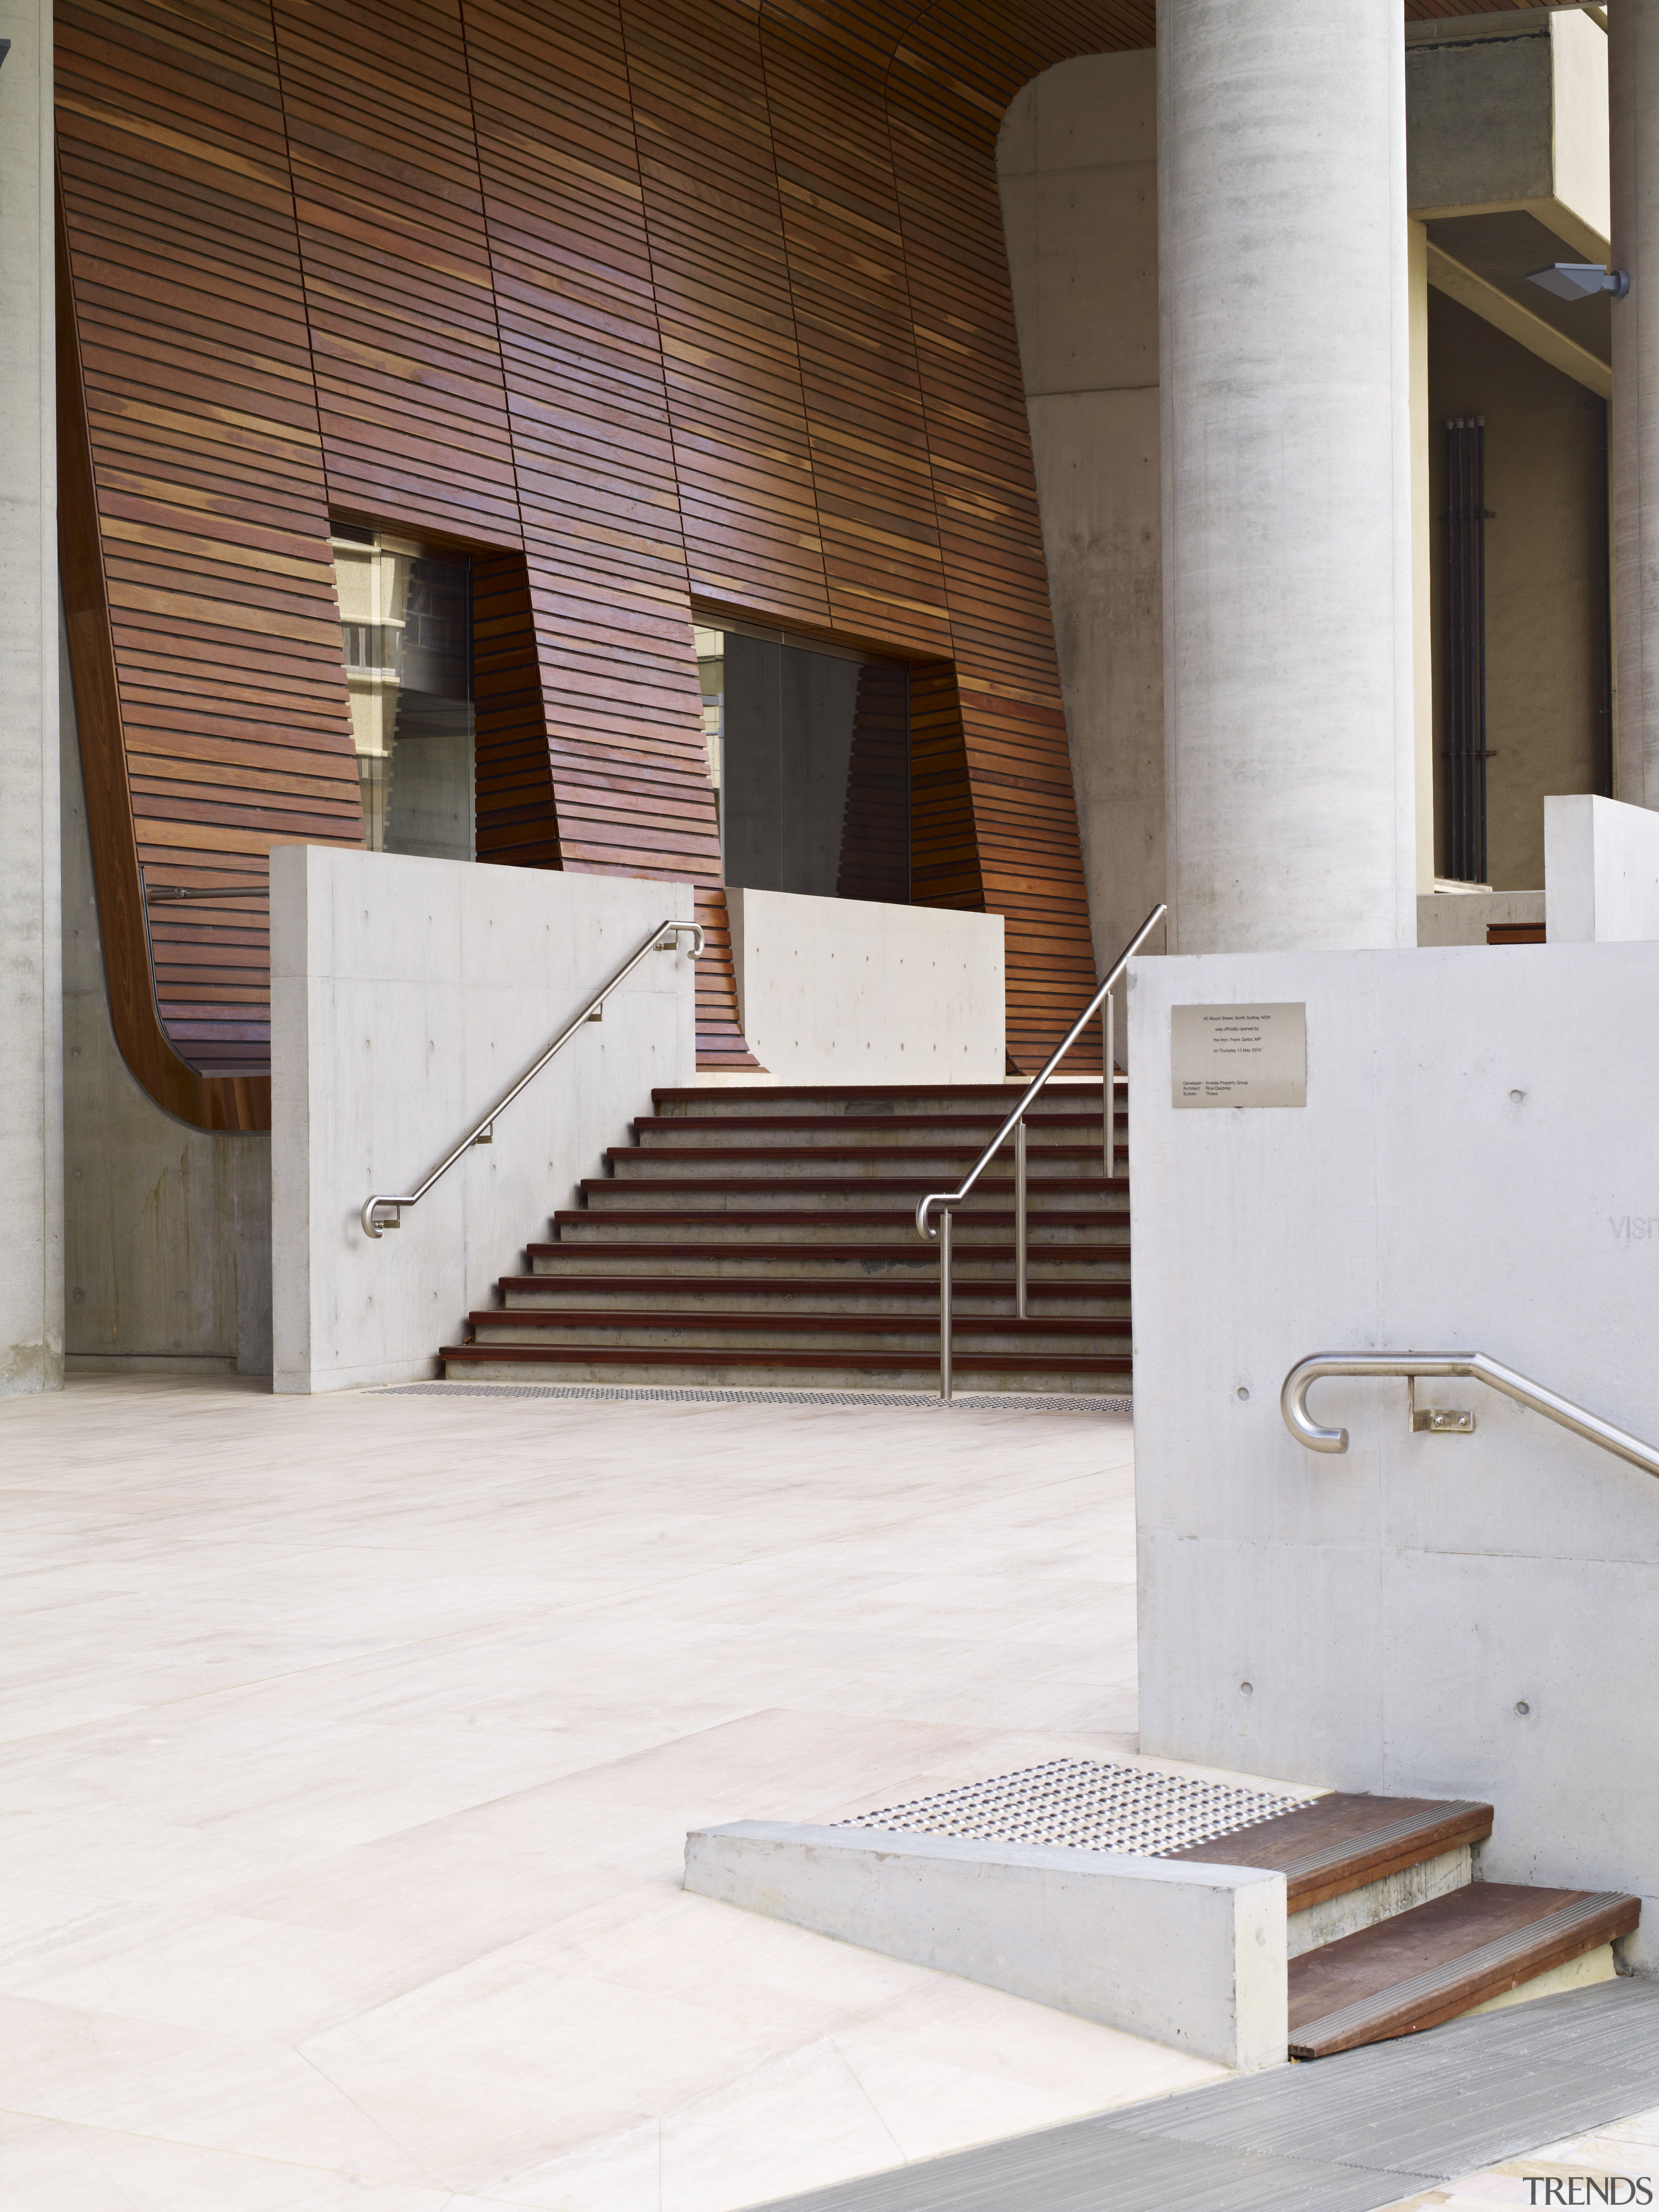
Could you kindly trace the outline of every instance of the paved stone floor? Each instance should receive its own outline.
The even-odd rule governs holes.
[[[515,1401],[371,1395],[280,1401],[245,1385],[94,1379],[53,1398],[0,1401],[0,2206],[26,2212],[454,2212],[495,2205],[601,2212],[717,2212],[1212,2079],[1218,2070],[1112,2031],[684,1894],[677,1885],[686,1827],[744,1816],[823,1820],[1064,1753],[1121,1754],[1134,1745],[1131,1442],[1127,1419],[1074,1414]]]
[[[1550,2145],[1401,2202],[1389,2212],[1490,2212],[1492,2206],[1600,2205],[1659,2205],[1659,2106],[1596,2131]],[[1547,2193],[1553,2181],[1562,2185],[1553,2196]]]

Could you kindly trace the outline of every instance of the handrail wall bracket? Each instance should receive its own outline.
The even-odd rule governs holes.
[[[1281,1412],[1288,1430],[1305,1448],[1319,1453],[1340,1454],[1348,1449],[1348,1431],[1320,1426],[1308,1409],[1307,1395],[1313,1382],[1326,1376],[1405,1378],[1408,1384],[1408,1410],[1413,1431],[1437,1434],[1468,1434],[1476,1427],[1472,1411],[1417,1407],[1415,1389],[1418,1379],[1473,1378],[1659,1479],[1659,1450],[1482,1352],[1384,1352],[1318,1353],[1301,1360],[1286,1374],[1281,1391]]]
[[[378,1241],[385,1231],[400,1227],[402,1209],[416,1204],[451,1167],[475,1146],[493,1143],[495,1121],[586,1023],[603,1021],[605,1000],[652,952],[677,951],[684,936],[693,939],[687,957],[695,962],[704,950],[704,931],[701,925],[669,917],[656,924],[632,956],[611,977],[488,1112],[467,1133],[412,1193],[404,1194],[374,1194],[364,1201],[358,1216],[365,1235]]]

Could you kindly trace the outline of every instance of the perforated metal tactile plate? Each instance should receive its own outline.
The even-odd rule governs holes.
[[[1093,1761],[1059,1759],[913,1802],[860,1814],[837,1826],[1150,1856],[1162,1855],[1284,1814],[1307,1802],[1302,1797],[1253,1790],[1166,1772]]]

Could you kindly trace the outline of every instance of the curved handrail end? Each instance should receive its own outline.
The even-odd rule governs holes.
[[[1281,1391],[1281,1411],[1286,1425],[1299,1442],[1310,1449],[1329,1454],[1346,1454],[1350,1442],[1346,1428],[1332,1430],[1322,1427],[1312,1418],[1305,1401],[1310,1384],[1327,1370],[1323,1356],[1316,1355],[1299,1362],[1285,1376]]]

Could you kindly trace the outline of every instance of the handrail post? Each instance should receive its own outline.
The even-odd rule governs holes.
[[[1015,1128],[1015,1210],[1014,1230],[1016,1296],[1016,1316],[1022,1320],[1027,1316],[1028,1271],[1027,1125],[1023,1119]]]
[[[941,1208],[939,1231],[939,1394],[942,1401],[950,1401],[952,1394],[951,1316],[952,1281],[951,1208]]]
[[[1109,1182],[1115,1177],[1116,1147],[1115,1129],[1115,1011],[1113,994],[1108,989],[1102,1007],[1103,1040],[1103,1142],[1104,1174]]]

